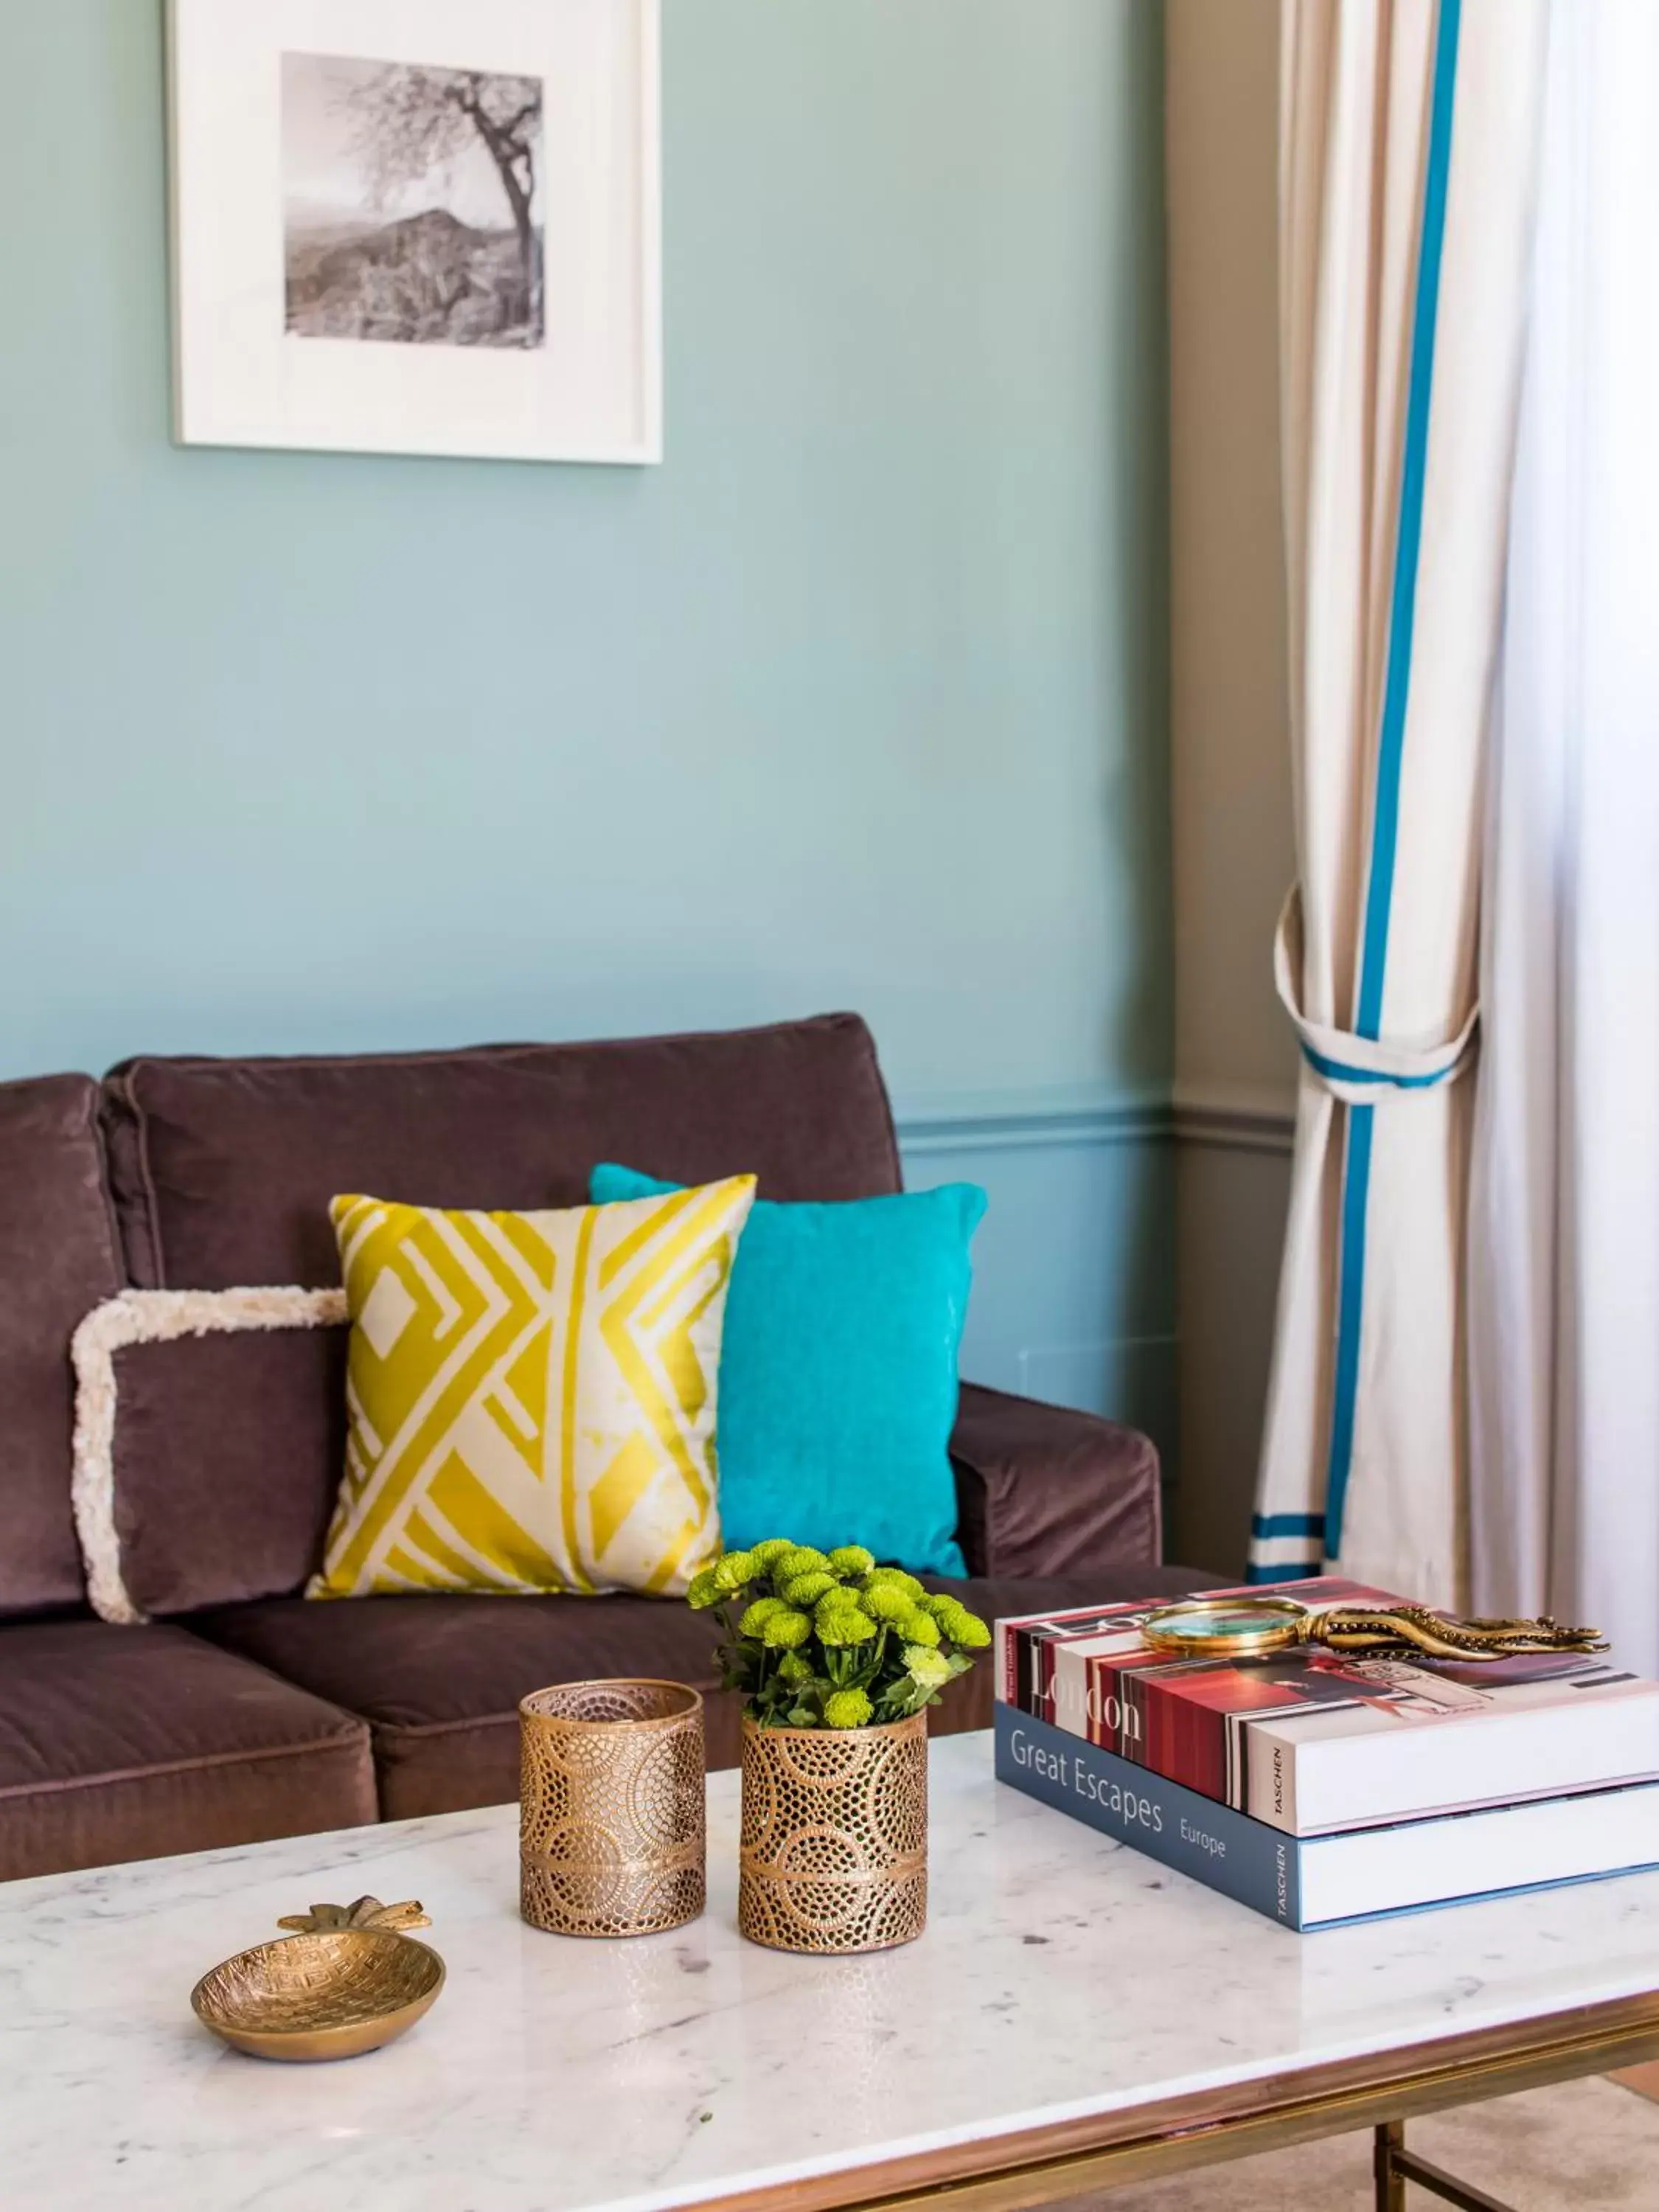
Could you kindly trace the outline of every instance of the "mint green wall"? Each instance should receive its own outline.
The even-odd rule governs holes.
[[[0,797],[0,1074],[105,1064],[131,1050],[359,1048],[732,1023],[849,1004],[872,1019],[899,1101],[1109,1098],[1164,1080],[1170,1067],[1165,713],[1160,9],[1138,0],[665,0],[667,465],[650,472],[175,449],[169,443],[160,0],[44,0],[3,9],[0,60],[13,94],[0,143],[3,588],[3,793]]]
[[[12,1073],[149,1049],[332,1048],[738,1019],[845,1003],[870,1013],[900,1092],[1118,1081],[1160,1073],[1168,1057],[1162,665],[1162,379],[1157,10],[1135,0],[666,0],[667,463],[650,472],[174,450],[168,442],[161,46],[156,0],[55,0],[4,10],[4,76],[52,94],[15,99],[0,143],[6,577],[0,612],[7,716],[0,908],[0,1066]]]

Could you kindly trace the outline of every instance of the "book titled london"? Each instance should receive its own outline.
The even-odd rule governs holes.
[[[1605,1659],[1569,1653],[1473,1662],[1358,1656],[1312,1645],[1242,1661],[1159,1655],[1145,1645],[1139,1630],[1164,1599],[998,1621],[998,1696],[1010,1706],[1287,1834],[1306,1835],[1659,1778],[1659,1685],[1634,1677]],[[1285,1584],[1283,1593],[1310,1605],[1399,1603],[1386,1593],[1331,1577]]]
[[[1659,1782],[1456,1814],[1314,1838],[1292,1838],[999,1702],[994,1713],[998,1779],[1299,1932],[1483,1897],[1651,1869],[1659,1860]]]

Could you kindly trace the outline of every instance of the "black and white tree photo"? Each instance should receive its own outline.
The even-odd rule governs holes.
[[[543,190],[544,86],[537,77],[289,52],[283,57],[283,117],[287,331],[297,337],[532,349],[545,340]]]

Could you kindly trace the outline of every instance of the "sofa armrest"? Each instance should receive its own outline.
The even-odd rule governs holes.
[[[1094,1415],[964,1383],[950,1450],[957,1478],[959,1537],[971,1575],[1028,1577],[1085,1574],[1114,1565],[1158,1564],[1161,1550],[1159,1462],[1155,1446],[1144,1435]]]

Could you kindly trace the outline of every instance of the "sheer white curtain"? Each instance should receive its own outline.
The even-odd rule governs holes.
[[[1468,1242],[1472,1562],[1475,1602],[1485,1611],[1546,1610],[1603,1627],[1633,1669],[1659,1673],[1659,6],[1655,0],[1555,0],[1550,31],[1531,321],[1511,517],[1505,620],[1490,764],[1481,952],[1483,1030]]]

